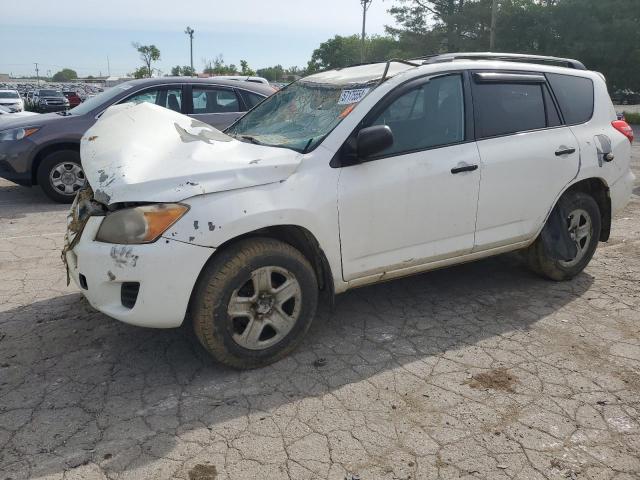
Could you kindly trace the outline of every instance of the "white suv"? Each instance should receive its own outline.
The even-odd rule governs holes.
[[[634,181],[630,168],[631,128],[617,120],[603,76],[572,60],[499,54],[460,54],[358,66],[324,72],[301,79],[262,102],[223,133],[181,114],[149,104],[112,106],[81,140],[81,159],[91,187],[79,193],[70,215],[65,258],[69,273],[95,308],[123,322],[150,327],[178,327],[189,313],[201,344],[219,361],[240,368],[262,366],[283,357],[298,345],[311,324],[321,290],[331,296],[356,287],[521,249],[535,272],[554,280],[569,280],[586,268],[599,242],[608,240],[612,217],[628,203]]]

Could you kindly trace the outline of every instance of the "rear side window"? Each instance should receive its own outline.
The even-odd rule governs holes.
[[[577,124],[586,122],[591,119],[593,113],[594,101],[594,87],[591,79],[568,75],[548,73],[546,76],[552,88],[557,99],[566,124]]]
[[[476,109],[476,133],[478,137],[483,138],[510,134],[525,131],[546,128],[547,124],[543,95],[542,84],[516,84],[480,83],[474,85],[474,101]]]
[[[243,90],[239,90],[240,93],[245,103],[249,109],[254,107],[264,99],[264,97],[254,93]]]

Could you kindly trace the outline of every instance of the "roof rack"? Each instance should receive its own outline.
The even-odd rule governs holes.
[[[448,53],[421,57],[417,60],[423,60],[423,64],[428,64],[452,61],[457,59],[486,60],[497,60],[533,63],[553,63],[560,64],[567,67],[579,70],[587,70],[584,64],[578,60],[549,56],[523,54],[484,52],[462,52],[458,53]]]

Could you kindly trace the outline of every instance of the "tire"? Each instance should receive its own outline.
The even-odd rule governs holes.
[[[252,238],[240,241],[219,253],[204,269],[195,288],[191,308],[195,334],[205,349],[219,362],[238,369],[247,369],[265,366],[282,358],[299,346],[315,315],[318,301],[318,285],[314,270],[307,260],[298,250],[287,244],[270,238]]]
[[[578,253],[574,259],[568,262],[551,258],[547,252],[540,236],[525,252],[525,256],[530,269],[539,275],[555,281],[563,281],[570,280],[583,271],[590,261],[594,254],[598,244],[601,230],[601,214],[597,203],[591,196],[582,192],[571,192],[566,194],[560,199],[566,212],[570,212],[567,220],[568,228],[573,229],[572,222],[582,226],[584,231],[588,231],[588,237],[579,238],[582,233],[574,229],[577,241]],[[580,225],[584,219],[585,223]]]
[[[87,182],[81,166],[79,151],[66,149],[53,152],[44,157],[37,170],[37,181],[46,195],[52,200],[59,203],[72,203],[78,190]]]

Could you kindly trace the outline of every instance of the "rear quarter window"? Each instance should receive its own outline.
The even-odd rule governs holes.
[[[566,124],[577,124],[586,122],[590,120],[593,114],[594,104],[594,88],[592,80],[587,78],[568,75],[547,73],[546,75],[555,95]]]

